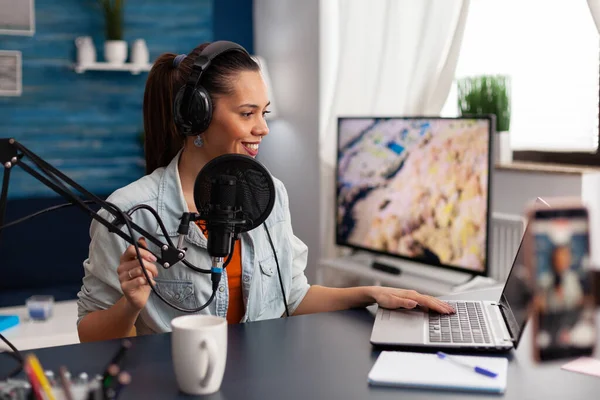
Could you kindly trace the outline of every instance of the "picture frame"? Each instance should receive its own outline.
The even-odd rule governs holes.
[[[0,35],[10,35],[33,36],[35,32],[35,7],[34,0],[0,0],[0,10],[5,10],[9,11],[0,13]]]
[[[20,96],[22,93],[22,55],[20,51],[4,50],[0,50],[0,96]]]

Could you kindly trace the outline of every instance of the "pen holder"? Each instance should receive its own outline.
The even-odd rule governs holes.
[[[43,321],[49,319],[52,315],[54,300],[53,296],[41,295],[34,295],[27,299],[26,303],[30,319]]]

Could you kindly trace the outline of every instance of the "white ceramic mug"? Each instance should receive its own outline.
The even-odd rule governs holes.
[[[177,382],[180,390],[185,393],[195,395],[202,395],[217,392],[220,388],[225,369],[227,353],[227,322],[225,318],[207,315],[187,315],[175,318],[171,321],[172,331],[172,358]]]

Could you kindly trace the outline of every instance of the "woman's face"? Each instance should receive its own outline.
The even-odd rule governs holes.
[[[554,252],[553,262],[553,266],[556,272],[561,273],[570,268],[571,261],[571,257],[570,248],[567,246],[562,246],[555,249]]]
[[[214,101],[214,110],[212,120],[208,129],[202,134],[205,150],[209,153],[211,158],[221,155],[234,153],[248,155],[254,157],[258,154],[260,141],[269,131],[264,117],[268,111],[269,102],[266,86],[259,71],[245,71],[239,73],[232,81],[234,91],[232,95],[216,97]]]

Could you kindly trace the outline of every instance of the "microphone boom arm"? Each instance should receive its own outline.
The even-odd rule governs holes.
[[[121,230],[122,225],[125,224],[124,218],[128,219],[128,225],[146,239],[160,248],[161,254],[154,254],[157,258],[157,262],[165,268],[170,268],[185,257],[185,252],[175,246],[164,231],[167,243],[162,242],[149,232],[133,222],[130,216],[111,203],[104,200],[85,189],[67,176],[43,160],[20,143],[12,139],[0,139],[0,161],[5,168],[2,189],[0,196],[0,233],[3,226],[7,200],[10,172],[13,167],[18,166],[30,175],[74,205],[81,209],[103,225],[112,233],[116,234],[130,244],[135,244],[135,238]],[[74,188],[94,203],[107,211],[115,218],[111,221],[105,218],[96,211],[86,204],[84,200],[65,185],[65,183]],[[42,172],[37,171],[22,160],[27,156]],[[149,251],[147,248],[138,243],[139,247]]]

